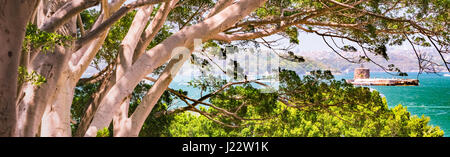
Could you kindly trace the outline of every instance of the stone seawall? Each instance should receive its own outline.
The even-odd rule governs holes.
[[[374,86],[418,86],[419,84],[419,80],[415,79],[357,79],[353,80],[346,80],[347,83],[350,83],[354,85]]]

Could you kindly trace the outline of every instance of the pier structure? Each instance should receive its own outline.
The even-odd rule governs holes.
[[[419,84],[419,80],[415,79],[396,79],[376,78],[370,78],[370,71],[368,68],[364,68],[360,67],[362,68],[356,68],[354,72],[354,79],[352,79],[346,80],[346,82],[354,85],[371,86],[418,86]]]

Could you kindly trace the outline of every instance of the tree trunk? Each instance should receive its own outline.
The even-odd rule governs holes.
[[[17,127],[19,136],[25,136],[29,137],[36,136],[40,134],[39,130],[43,130],[47,133],[44,135],[55,134],[47,131],[57,130],[55,128],[39,128],[42,126],[46,127],[59,126],[70,120],[70,117],[61,117],[57,115],[70,115],[70,104],[61,104],[61,102],[72,98],[67,98],[67,96],[61,93],[73,93],[74,87],[76,86],[65,86],[69,84],[75,84],[68,82],[72,74],[71,73],[68,62],[70,60],[73,50],[70,46],[66,47],[57,45],[53,52],[46,53],[38,52],[34,55],[37,55],[31,59],[28,69],[37,73],[47,79],[46,82],[37,87],[31,83],[26,83],[23,91],[24,95],[23,99],[18,101],[18,122]],[[44,19],[43,24],[49,21],[56,10],[60,9],[60,7],[67,4],[67,1],[63,0],[56,0],[40,6],[39,12],[36,14],[38,19]],[[60,25],[62,27],[57,27],[57,33],[68,36],[76,36],[76,18],[75,16]],[[52,121],[43,125],[41,123],[45,112],[47,120],[52,118]],[[46,111],[50,112],[61,112],[56,114],[47,113]],[[69,88],[73,91],[68,91],[62,88]],[[56,107],[52,105],[59,105]]]
[[[44,113],[41,121],[40,136],[47,137],[67,137],[71,136],[71,132],[70,123],[71,119],[70,114],[70,110],[72,103],[74,92],[78,78],[75,78],[67,63],[70,59],[72,53],[64,53],[64,60],[67,61],[55,65],[58,66],[62,66],[61,72],[61,76],[56,79],[56,88],[51,100],[45,106]],[[66,23],[60,30],[65,35],[75,35],[77,31],[76,22],[76,15]],[[73,52],[72,47],[64,48],[65,52]]]
[[[22,49],[22,44],[24,37],[27,23],[30,19],[39,1],[0,0],[0,43],[2,43],[2,47],[0,50],[0,127],[0,137],[9,136],[15,136],[15,132],[17,120],[16,100],[18,79],[18,72],[19,60]]]
[[[70,123],[71,119],[70,112],[74,94],[74,87],[76,86],[76,82],[72,78],[68,78],[60,84],[56,85],[60,88],[56,88],[56,94],[55,98],[56,98],[55,102],[48,105],[45,110],[41,123],[40,136],[43,137],[71,137],[71,127]]]
[[[142,101],[131,116],[130,132],[129,136],[137,137],[145,121],[155,105],[158,101],[161,96],[167,88],[182,66],[185,62],[190,56],[191,50],[185,48],[181,48],[179,54],[173,57],[163,72],[144,97]]]
[[[18,130],[19,136],[34,136],[38,135],[38,129],[41,123],[41,119],[48,104],[53,104],[57,99],[58,93],[57,95],[58,84],[62,84],[65,80],[69,74],[63,72],[68,69],[67,62],[70,57],[69,52],[71,52],[70,48],[65,48],[61,46],[56,46],[55,51],[51,53],[44,54],[40,53],[33,63],[30,68],[35,71],[39,74],[46,78],[46,82],[40,85],[41,86],[36,86],[31,83],[26,83],[24,90],[25,95],[22,100],[19,101],[18,108]]]

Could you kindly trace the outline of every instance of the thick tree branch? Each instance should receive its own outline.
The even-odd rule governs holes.
[[[173,9],[179,0],[172,0],[169,2],[165,2],[158,11],[151,23],[146,29],[145,31],[140,38],[135,50],[133,57],[133,63],[144,53],[146,49],[157,34],[160,30],[164,24],[170,11]]]
[[[115,79],[121,78],[125,72],[132,64],[133,52],[134,52],[140,36],[144,30],[149,20],[150,15],[153,11],[153,6],[145,6],[140,8],[136,14],[130,27],[119,48],[119,55],[117,58],[118,65],[114,74],[115,75]],[[120,107],[117,113],[114,117],[114,137],[121,136],[129,136],[129,132],[131,131],[129,126],[130,120],[128,117],[129,102],[129,98],[122,102]],[[115,83],[116,80],[112,82]]]
[[[422,63],[421,59],[422,61],[421,57],[416,50],[415,46],[414,45],[407,35],[405,34],[403,34],[404,36],[410,44],[411,45],[414,52],[418,61],[419,71],[417,75],[417,79],[422,72],[423,70]]]
[[[83,45],[90,42],[98,37],[109,28],[117,21],[124,16],[130,11],[133,9],[146,5],[150,5],[159,3],[167,1],[168,0],[139,0],[122,7],[118,10],[118,11],[111,15],[111,17],[98,26],[96,29],[92,30],[83,37],[77,40],[76,42],[75,49],[77,50]]]
[[[81,18],[81,15],[78,15],[77,18],[77,24],[80,30],[80,35],[81,37],[85,36],[86,32],[84,28],[84,26],[83,22]]]
[[[375,17],[391,21],[402,22],[410,23],[413,27],[419,30],[425,34],[434,35],[436,35],[436,32],[431,31],[421,26],[415,22],[411,20],[409,20],[398,18],[393,18],[378,14],[365,10],[357,8],[353,6],[338,2],[334,0],[326,0],[337,5],[347,8],[353,9],[362,13]]]
[[[168,64],[162,73],[153,85],[148,91],[146,95],[142,98],[142,102],[137,107],[133,113],[130,118],[131,120],[131,129],[130,136],[138,136],[139,133],[146,119],[161,96],[168,87],[172,80],[183,64],[188,58],[188,54],[181,54],[173,57]],[[189,51],[185,53],[190,53]]]
[[[213,10],[212,8],[209,13],[206,17],[207,18],[214,16],[216,14],[232,4],[234,0],[218,0],[214,7],[213,6]]]
[[[448,65],[449,62],[446,61],[440,49],[439,50],[436,44],[435,44],[430,36],[427,36],[427,37],[433,45],[437,51],[441,58],[443,62],[445,67],[446,67],[448,72],[450,72],[450,69]]]
[[[106,68],[99,72],[88,78],[80,78],[80,81],[79,79],[78,84],[92,84],[102,80],[107,76],[106,74],[111,72],[114,64],[111,64],[106,67]]]
[[[36,8],[40,2],[39,0],[33,1],[0,0],[0,30],[1,28],[0,43],[2,44],[2,48],[0,48],[0,137],[6,137],[17,136],[16,131],[18,131],[16,127],[18,123],[17,116],[20,111],[16,106],[18,86],[18,70],[20,63],[20,59],[23,54],[22,48],[27,24],[32,17],[33,12],[35,12]]]
[[[214,96],[220,93],[226,89],[232,86],[237,85],[252,83],[255,83],[263,86],[267,86],[266,84],[259,82],[257,81],[259,80],[246,80],[248,81],[235,82],[231,82],[224,85],[215,91],[206,95],[203,96],[196,100],[188,97],[172,89],[168,88],[167,90],[172,93],[179,97],[194,102],[189,106],[183,107],[168,111],[159,112],[155,114],[155,117],[159,117],[164,115],[175,114],[173,113],[178,113],[189,110],[193,107],[197,106],[199,104],[207,105],[208,106],[213,105],[203,102],[206,100],[213,96]],[[145,79],[150,81],[155,82],[155,79],[149,77],[145,77]]]
[[[87,8],[92,7],[98,4],[99,0],[72,0],[59,9],[48,19],[44,22],[40,28],[41,30],[49,32],[53,32],[55,31],[66,22],[73,17],[77,15],[81,12]]]

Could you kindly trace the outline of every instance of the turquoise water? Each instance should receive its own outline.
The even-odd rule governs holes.
[[[439,126],[444,132],[446,137],[450,137],[450,77],[440,76],[433,74],[421,74],[419,77],[419,86],[369,86],[372,88],[380,92],[386,97],[389,107],[393,107],[399,104],[406,106],[408,111],[413,115],[419,116],[424,115],[430,117],[430,125]],[[371,72],[371,78],[391,78],[394,76],[381,72]],[[335,79],[351,79],[354,74],[337,75]],[[408,73],[408,78],[416,79],[417,73]]]

